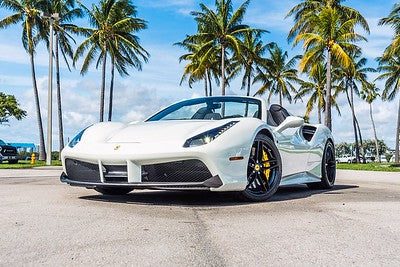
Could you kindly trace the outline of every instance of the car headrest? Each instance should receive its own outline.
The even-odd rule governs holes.
[[[196,111],[196,112],[192,117],[191,119],[204,119],[205,115],[209,113],[213,113],[212,112],[209,108],[205,107],[203,107]]]
[[[289,113],[286,109],[281,106],[277,104],[272,104],[270,107],[269,112],[272,120],[275,122],[276,126],[278,126],[289,116],[291,115]]]
[[[205,115],[204,118],[206,120],[218,120],[222,119],[221,115],[218,113],[209,113]]]

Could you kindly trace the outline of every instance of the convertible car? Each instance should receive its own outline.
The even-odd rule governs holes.
[[[278,105],[268,106],[263,99],[249,97],[227,96],[192,99],[178,102],[158,112],[143,122],[122,123],[118,122],[97,123],[81,131],[62,152],[63,171],[60,180],[74,186],[82,186],[106,194],[125,194],[135,189],[205,190],[216,191],[238,191],[245,199],[253,201],[263,201],[272,196],[280,185],[307,184],[310,188],[329,189],[334,185],[336,170],[335,152],[333,138],[329,129],[322,125],[305,124],[302,118],[293,116],[285,109]]]

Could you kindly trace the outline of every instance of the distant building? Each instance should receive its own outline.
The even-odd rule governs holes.
[[[38,150],[39,146],[34,145],[36,144],[30,143],[8,143],[11,145],[17,148],[18,153],[23,152],[33,153],[34,152],[38,152]]]

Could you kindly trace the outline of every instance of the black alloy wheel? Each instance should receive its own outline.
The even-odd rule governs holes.
[[[328,140],[325,146],[324,152],[322,160],[321,169],[322,175],[321,182],[307,184],[309,188],[314,189],[331,189],[334,185],[336,177],[336,165],[335,150],[334,145],[332,141]]]
[[[263,201],[268,199],[275,193],[279,186],[281,179],[282,171],[280,154],[274,142],[267,136],[263,134],[258,134],[255,139],[251,148],[247,171],[247,176],[248,184],[242,194],[247,200],[256,201]]]

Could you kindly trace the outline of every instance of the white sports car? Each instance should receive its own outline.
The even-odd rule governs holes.
[[[81,131],[62,152],[63,173],[60,180],[74,186],[82,186],[106,194],[125,194],[135,189],[207,190],[216,191],[237,191],[248,200],[259,201],[265,200],[272,196],[280,185],[306,184],[311,188],[330,189],[334,184],[336,172],[335,152],[332,134],[328,128],[322,125],[305,124],[303,118],[291,116],[285,109],[278,105],[268,106],[263,99],[233,96],[222,96],[192,99],[178,102],[164,109],[142,122],[135,122],[127,124],[116,122],[97,123]]]

